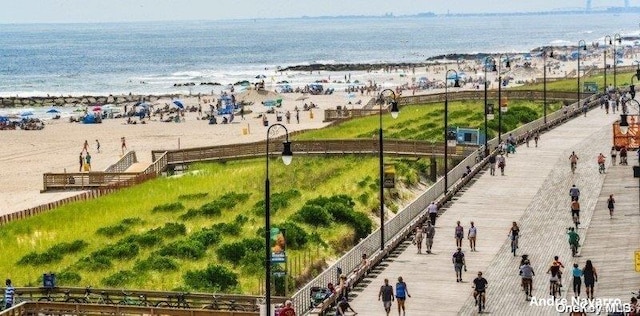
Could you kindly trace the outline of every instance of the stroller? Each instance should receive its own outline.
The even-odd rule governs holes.
[[[320,305],[325,299],[329,298],[332,294],[331,290],[328,288],[316,286],[312,287],[311,286],[310,293],[312,303],[312,307],[314,307]]]

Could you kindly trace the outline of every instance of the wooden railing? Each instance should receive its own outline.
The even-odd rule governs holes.
[[[137,157],[135,151],[129,151],[114,164],[108,167],[103,171],[106,172],[114,172],[116,173],[121,172],[119,173],[124,172],[133,164],[138,162]]]
[[[130,304],[121,303],[125,300],[123,290],[111,289],[90,289],[91,294],[88,298],[88,302],[83,301],[87,288],[57,287],[49,289],[41,288],[26,288],[16,288],[14,298],[17,304],[14,308],[0,312],[0,315],[27,315],[18,311],[39,313],[43,311],[53,314],[64,311],[64,315],[72,315],[103,312],[119,315],[129,314],[170,315],[257,315],[260,307],[263,302],[263,297],[248,295],[213,294],[205,293],[184,293],[184,299],[189,307],[180,309],[164,308],[166,302],[176,303],[177,297],[183,293],[175,292],[137,290],[127,293]],[[271,301],[271,305],[282,304],[287,298],[275,296]],[[213,310],[214,297],[217,310]],[[141,302],[140,296],[144,296],[145,300]],[[69,292],[68,298],[65,296],[64,292]],[[96,303],[102,298],[101,304]],[[233,308],[237,311],[228,311]]]
[[[348,118],[352,118],[378,114],[380,109],[375,107],[370,109],[351,109],[345,108],[324,110],[325,114],[324,118],[325,122]],[[445,98],[445,93],[437,93],[435,94],[430,94],[411,96],[405,96],[398,98],[398,102],[399,106],[414,104],[429,104],[433,103],[444,102]],[[544,92],[535,90],[504,90],[502,94],[503,99],[522,100],[542,100],[544,97]],[[449,101],[462,100],[479,100],[484,99],[484,90],[462,90],[464,91],[449,92],[447,95]],[[547,100],[551,101],[564,100],[570,100],[575,101],[577,96],[577,92],[569,92],[547,91]],[[494,90],[490,90],[487,95],[488,99],[498,99],[498,92]],[[583,93],[582,98],[592,95],[587,93]]]
[[[70,173],[45,173],[43,176],[43,183],[44,187],[42,192],[47,192],[57,190],[92,190],[110,188],[119,188],[128,187],[143,182],[156,176],[156,174],[150,174],[131,172],[103,172]]]

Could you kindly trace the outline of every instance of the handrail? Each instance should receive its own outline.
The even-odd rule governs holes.
[[[129,151],[118,160],[117,162],[110,166],[105,169],[104,172],[124,172],[133,164],[138,162],[137,157],[135,151]]]
[[[256,311],[228,311],[222,310],[192,309],[172,308],[148,306],[121,305],[88,304],[74,303],[52,302],[24,302],[14,307],[0,312],[0,315],[6,316],[39,315],[101,315],[105,314],[124,315],[161,315],[184,316],[253,316],[260,314]]]

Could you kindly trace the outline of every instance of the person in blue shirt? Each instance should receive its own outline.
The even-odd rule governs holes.
[[[577,263],[576,262],[573,266],[572,272],[573,278],[573,288],[574,296],[578,297],[580,296],[582,280],[581,278],[583,274],[582,270],[579,268]]]
[[[12,285],[12,283],[10,279],[6,279],[6,286],[4,294],[5,309],[12,307],[14,301],[15,289]]]
[[[411,295],[409,294],[407,286],[402,277],[400,277],[402,276],[398,277],[398,281],[396,284],[396,298],[398,305],[398,313],[399,315],[402,309],[403,316],[405,313],[405,301],[407,297],[411,297]]]

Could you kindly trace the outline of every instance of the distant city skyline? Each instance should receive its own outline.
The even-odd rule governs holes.
[[[0,23],[71,23],[104,22],[159,21],[244,19],[283,18],[352,15],[411,15],[419,13],[432,12],[437,14],[488,13],[499,13],[545,11],[586,8],[587,0],[538,0],[534,1],[520,0],[513,0],[496,5],[489,1],[467,0],[430,0],[426,1],[404,0],[389,1],[385,0],[259,0],[227,1],[197,0],[117,0],[107,1],[85,0],[21,0],[4,3],[0,13]],[[640,0],[591,0],[593,9],[614,6],[621,7],[628,3],[632,6],[640,6]]]

